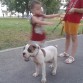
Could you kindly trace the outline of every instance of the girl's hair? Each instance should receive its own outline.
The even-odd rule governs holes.
[[[41,2],[36,0],[33,0],[30,4],[29,8],[30,6],[30,10],[33,9],[36,4],[40,4],[41,6]]]

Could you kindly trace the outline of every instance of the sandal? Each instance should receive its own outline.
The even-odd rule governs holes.
[[[74,62],[75,61],[74,57],[70,56],[69,55],[69,59],[68,57],[65,61],[65,63],[70,64]]]
[[[60,57],[68,57],[70,55],[68,53],[64,52],[58,55]]]

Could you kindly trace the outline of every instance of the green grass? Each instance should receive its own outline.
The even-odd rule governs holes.
[[[28,19],[16,18],[0,18],[0,50],[10,48],[22,46],[26,44],[30,40],[31,28],[30,23]],[[47,35],[47,40],[59,38],[64,36],[65,35],[60,35],[62,27],[62,25],[61,25],[55,29],[54,34],[52,31],[56,25],[59,21],[60,20],[51,19],[53,20],[49,20],[55,22],[55,25],[53,26],[45,26],[45,28]],[[80,33],[82,33],[83,31],[83,27],[81,26],[80,25],[79,32]]]
[[[0,19],[0,50],[3,49],[14,47],[17,47],[23,45],[28,41],[29,37],[28,35],[30,34],[30,24],[28,20],[27,19],[23,19],[11,18],[3,18],[5,19],[1,18]]]

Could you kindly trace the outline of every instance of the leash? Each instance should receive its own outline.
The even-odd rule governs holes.
[[[61,24],[63,20],[59,20],[61,21],[53,28],[52,33],[54,33],[55,29]],[[75,6],[78,1],[78,0],[75,1],[75,2],[70,5],[72,7],[70,9],[74,7],[75,7]],[[63,32],[63,30],[64,26],[62,26],[61,35]],[[69,12],[69,9],[66,13],[64,19],[66,16]],[[69,2],[71,2],[70,0]],[[69,3],[67,4],[69,5]]]
[[[61,21],[53,28],[52,33],[54,33],[55,29],[61,24],[63,20],[59,20]]]

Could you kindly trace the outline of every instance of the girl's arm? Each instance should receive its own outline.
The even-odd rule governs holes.
[[[50,18],[59,17],[61,16],[59,14],[55,14],[47,15],[44,14],[45,19],[46,18]]]
[[[55,23],[50,22],[42,21],[37,18],[34,16],[32,18],[32,22],[35,23],[36,23],[40,25],[53,25]]]
[[[83,13],[83,8],[71,8],[69,11],[69,13],[74,13],[75,12],[79,13]]]
[[[83,8],[75,8],[75,12],[82,13],[83,13]]]

